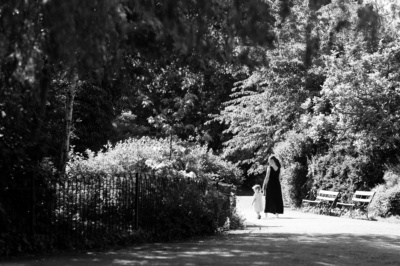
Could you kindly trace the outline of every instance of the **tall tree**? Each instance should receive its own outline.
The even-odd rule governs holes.
[[[50,155],[47,144],[50,136],[44,131],[58,123],[48,120],[57,116],[47,115],[46,110],[64,110],[66,114],[63,119],[67,126],[62,127],[56,126],[51,132],[64,128],[63,136],[56,145],[60,151],[58,157],[58,169],[64,169],[71,127],[68,120],[74,121],[73,112],[75,96],[80,87],[74,84],[92,83],[111,84],[117,81],[121,83],[119,87],[122,96],[124,90],[132,90],[141,74],[128,72],[137,60],[154,64],[160,63],[166,66],[172,61],[168,54],[175,56],[188,56],[195,54],[213,57],[216,61],[231,60],[235,54],[234,50],[238,41],[247,45],[271,45],[274,38],[273,31],[273,19],[270,15],[270,6],[267,2],[259,0],[235,1],[207,1],[197,0],[185,1],[165,0],[154,1],[100,0],[85,2],[74,0],[65,2],[60,0],[42,1],[18,1],[4,1],[0,4],[1,20],[0,53],[2,66],[1,71],[6,100],[2,106],[2,117],[5,121],[0,133],[5,141],[1,144],[5,154],[15,154],[20,150],[19,157],[33,158],[36,162],[45,156]],[[58,90],[53,81],[60,76],[65,80],[65,84],[70,84],[69,90]],[[181,110],[185,110],[188,94],[176,103],[182,106]],[[22,122],[17,126],[12,124],[12,119],[18,119]],[[13,149],[20,136],[23,140],[18,144],[20,149]],[[30,154],[22,143],[29,143]],[[63,99],[65,108],[50,105],[61,104]],[[49,98],[58,100],[54,103],[48,102]],[[30,113],[29,117],[22,118],[25,112]],[[16,130],[20,125],[24,130]],[[22,156],[27,152],[31,156]],[[121,107],[116,104],[116,110]],[[42,152],[36,152],[38,147]]]

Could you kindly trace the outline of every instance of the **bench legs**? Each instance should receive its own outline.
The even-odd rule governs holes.
[[[368,211],[368,206],[363,206],[365,205],[358,207],[357,210],[358,210],[364,214],[365,214],[367,219],[369,220]]]
[[[331,214],[331,210],[334,204],[334,203],[331,204],[327,203],[326,204],[322,204],[321,208],[322,210],[322,214],[330,215]]]
[[[300,208],[306,212],[307,212],[312,210],[314,213],[314,210],[320,210],[316,212],[319,214],[323,214],[330,215],[331,213],[332,208],[334,207],[335,203],[331,203],[320,201],[322,202],[303,202]]]
[[[306,212],[313,211],[313,213],[316,208],[320,206],[320,202],[316,202],[310,201],[312,202],[302,202],[301,206],[301,210],[302,210]]]
[[[350,217],[353,218],[353,213],[354,209],[353,207],[355,206],[338,205],[342,207],[340,208],[341,210],[339,214],[339,216],[342,216],[343,212],[347,209],[350,210]]]
[[[354,212],[357,210],[362,211],[364,215],[365,214],[367,219],[369,219],[368,212],[368,206],[360,205],[361,206],[353,205],[339,205],[341,208],[341,210],[339,215],[340,217],[347,208],[350,212],[350,215],[348,215],[352,218],[354,218]]]

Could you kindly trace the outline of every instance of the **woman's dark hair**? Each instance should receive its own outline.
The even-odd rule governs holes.
[[[277,168],[281,168],[281,166],[280,162],[277,158],[276,156],[272,155],[268,158],[274,160],[275,164],[279,167]]]

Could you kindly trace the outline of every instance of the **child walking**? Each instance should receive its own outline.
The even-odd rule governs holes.
[[[257,219],[260,219],[261,217],[260,213],[262,212],[263,208],[262,204],[262,200],[263,196],[261,192],[261,186],[257,184],[258,185],[254,185],[252,188],[254,192],[253,200],[252,203],[254,211],[257,213]]]

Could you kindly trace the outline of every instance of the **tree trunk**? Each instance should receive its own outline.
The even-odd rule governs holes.
[[[33,129],[33,138],[32,142],[35,146],[34,149],[38,149],[40,145],[43,145],[40,141],[43,128],[43,122],[45,118],[46,110],[46,106],[48,93],[50,86],[51,75],[51,71],[49,63],[48,63],[46,59],[45,62],[44,66],[42,70],[42,75],[40,83],[39,92],[39,100],[38,105],[39,103],[39,109],[37,115],[37,119]],[[36,154],[38,159],[39,157],[40,159],[40,154]]]
[[[76,89],[78,85],[78,78],[79,77],[75,76],[72,81],[68,88],[66,95],[65,106],[65,129],[62,144],[60,159],[59,168],[61,175],[65,175],[66,165],[69,156],[70,138],[72,126],[73,108],[74,104],[74,100],[76,92]]]
[[[170,149],[169,160],[171,160],[172,156],[172,149],[173,151],[172,142],[172,133],[170,133]]]

